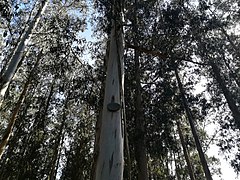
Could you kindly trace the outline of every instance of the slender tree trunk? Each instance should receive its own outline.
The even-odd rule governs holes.
[[[25,84],[23,88],[23,90],[14,109],[13,110],[8,126],[5,132],[1,142],[0,145],[0,160],[4,152],[6,146],[8,142],[12,132],[14,125],[16,121],[17,115],[21,107],[22,103],[24,100],[28,90],[29,84],[31,83],[32,77],[37,66],[41,58],[42,52],[40,52],[38,56],[34,66],[30,73],[26,83]]]
[[[64,137],[64,131],[65,123],[67,118],[66,115],[66,111],[68,103],[70,91],[69,93],[68,91],[67,96],[65,100],[63,111],[62,123],[61,124],[58,135],[57,134],[57,139],[55,143],[54,154],[52,162],[51,170],[49,176],[49,180],[55,180],[56,178],[58,166],[59,160],[59,150],[61,149]]]
[[[238,48],[232,40],[231,38],[223,27],[221,26],[220,28],[222,32],[226,37],[229,42],[234,49],[238,57],[240,57],[239,49]]]
[[[38,114],[34,119],[32,126],[29,126],[28,129],[30,133],[29,134],[25,139],[24,141],[23,141],[25,145],[22,152],[22,155],[19,161],[19,164],[22,164],[22,169],[24,169],[23,171],[19,170],[18,173],[17,179],[20,180],[24,180],[30,175],[31,177],[32,173],[32,169],[31,171],[33,165],[31,163],[34,158],[36,158],[37,155],[36,154],[37,149],[33,147],[31,146],[34,141],[35,138],[34,133],[40,129],[44,127],[44,123],[46,119],[47,114],[47,110],[49,109],[50,104],[54,91],[55,79],[54,79],[51,84],[51,87],[49,88],[49,92],[47,96],[46,95],[46,100],[43,101],[39,106],[38,112],[42,112],[43,110],[43,113],[38,113]],[[46,135],[45,130],[43,136],[32,146],[36,146],[38,144],[42,143],[43,140]],[[36,150],[32,150],[32,148],[33,148]],[[31,156],[31,159],[28,158]]]
[[[230,109],[235,120],[235,122],[238,128],[240,128],[240,112],[238,108],[234,99],[233,98],[231,93],[227,87],[225,81],[221,76],[220,70],[219,69],[215,62],[211,61],[209,61],[209,65],[210,64],[215,78],[220,88],[221,89]]]
[[[138,50],[134,50],[135,71],[136,88],[135,101],[135,130],[136,134],[135,143],[135,157],[137,162],[137,166],[138,180],[147,180],[148,178],[148,171],[147,162],[146,147],[145,136],[144,117],[141,92],[140,71],[140,64],[139,59],[140,55]],[[138,46],[138,19],[137,15],[138,7],[138,0],[135,0],[135,4],[134,9],[135,16],[133,22],[134,42],[134,46]]]
[[[121,97],[123,96],[122,89],[124,86],[122,78],[123,72],[123,36],[121,24],[121,18],[119,12],[115,11],[114,13],[117,20],[113,20],[112,25],[110,40],[110,46],[108,62],[107,71],[104,100],[103,106],[101,128],[99,143],[99,153],[96,166],[96,171],[95,180],[123,180],[123,139],[124,139],[121,115],[121,103],[122,105]],[[114,1],[113,7],[119,10],[121,8],[118,1]]]
[[[187,148],[184,138],[180,125],[180,123],[181,122],[177,121],[177,127],[181,143],[182,147],[183,147],[183,151],[185,159],[186,160],[189,174],[191,180],[195,180],[196,179],[194,173],[191,162]]]
[[[173,156],[175,164],[175,169],[176,169],[175,171],[177,179],[177,180],[181,180],[182,178],[181,179],[181,174],[180,174],[182,166],[181,165],[181,161],[179,159],[179,150],[178,145],[176,151],[173,152]],[[175,141],[177,142],[178,141],[176,137],[176,132],[174,132],[173,136]]]
[[[30,23],[15,49],[9,61],[9,64],[2,76],[0,78],[0,107],[2,103],[5,95],[5,94],[10,82],[12,79],[17,69],[17,67],[21,59],[23,52],[25,48],[25,44],[26,42],[30,37],[33,29],[35,29],[39,21],[41,15],[44,11],[47,4],[47,0],[43,0],[45,1],[42,1],[42,5],[38,11],[32,22],[30,22]]]
[[[136,72],[135,76],[136,84],[136,93],[135,112],[135,121],[136,125],[135,127],[136,131],[135,148],[135,156],[137,163],[138,176],[138,180],[147,180],[148,178],[147,164],[146,147],[145,137],[144,120],[143,110],[142,103],[141,91],[140,76],[139,54],[135,49],[135,66]]]
[[[165,177],[166,179],[170,179],[170,173],[169,166],[168,155],[168,151],[165,158],[165,168],[166,166],[165,173]]]
[[[60,152],[59,151],[58,156],[56,162],[56,166],[54,174],[55,180],[58,172],[58,168],[60,163],[61,153],[61,149]],[[60,147],[63,147],[64,141],[64,133],[62,133],[61,142],[60,143]]]
[[[180,169],[184,169],[185,168],[182,163],[184,161],[182,157],[183,156],[181,156],[179,151],[177,151],[177,159],[179,163],[179,167]],[[184,173],[181,173],[182,177],[181,175],[182,178],[180,178],[184,180],[187,179],[188,175],[187,177],[186,173],[182,174]]]
[[[219,50],[219,53],[222,54],[223,57],[222,58],[225,65],[229,71],[229,76],[233,79],[234,79],[235,82],[238,87],[240,88],[240,81],[238,77],[238,76],[230,66],[229,63],[230,62],[226,60],[225,55],[223,50]]]
[[[55,180],[56,178],[57,171],[58,167],[57,162],[58,162],[58,158],[59,150],[61,149],[62,141],[64,137],[64,129],[66,117],[64,114],[63,119],[63,121],[62,121],[60,129],[58,134],[57,139],[54,150],[54,154],[52,162],[51,170],[49,176],[48,180]],[[65,109],[64,110],[65,112]]]
[[[174,162],[176,171],[175,173],[177,178],[177,180],[181,180],[181,177],[179,171],[180,173],[180,170],[177,159],[176,160],[176,155],[177,154],[173,153]]]
[[[128,161],[124,164],[126,164],[126,169],[124,169],[128,172],[126,173],[127,175],[128,176],[123,179],[127,178],[125,179],[127,180],[131,180],[131,159],[130,154],[129,143],[128,139],[127,124],[126,118],[125,103],[124,96],[123,98],[123,114],[124,130],[124,146],[125,152],[123,153],[126,153],[126,161]]]
[[[234,48],[235,52],[236,53],[238,58],[240,58],[240,54],[239,49],[232,40],[231,38],[223,27],[220,27],[220,28],[222,32],[226,37],[233,48]],[[234,72],[233,71],[230,67],[228,63],[226,61],[224,57],[225,66],[226,65],[229,70],[231,75],[232,75],[235,80],[236,84],[237,82],[238,87],[240,87],[240,83],[238,75]],[[224,51],[223,49],[222,51]]]
[[[188,118],[191,129],[195,142],[200,159],[205,175],[206,179],[208,180],[212,180],[212,177],[209,169],[208,166],[205,156],[202,149],[201,143],[200,143],[198,135],[195,127],[193,118],[185,96],[185,94],[182,83],[181,82],[180,78],[178,74],[177,68],[175,68],[175,73],[177,81],[181,96],[184,107],[186,112],[187,118]]]

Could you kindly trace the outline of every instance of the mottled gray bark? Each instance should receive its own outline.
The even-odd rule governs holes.
[[[95,180],[123,180],[123,139],[124,139],[122,123],[121,108],[122,101],[121,99],[123,90],[122,89],[124,86],[122,77],[123,75],[123,37],[122,28],[120,22],[117,22],[122,18],[118,17],[118,21],[114,21],[113,19],[110,40],[110,45],[108,62],[105,89],[103,108],[102,115],[101,128],[99,142],[99,153],[97,159],[95,174]]]

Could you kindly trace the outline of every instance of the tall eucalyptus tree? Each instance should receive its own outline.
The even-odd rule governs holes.
[[[112,8],[113,18],[111,23],[111,27],[110,42],[107,66],[107,73],[105,85],[105,91],[100,132],[99,149],[95,173],[95,180],[123,180],[123,140],[124,139],[122,123],[122,113],[121,113],[123,93],[124,84],[123,79],[123,42],[122,19],[122,14],[123,6],[122,1],[115,0],[111,2]]]

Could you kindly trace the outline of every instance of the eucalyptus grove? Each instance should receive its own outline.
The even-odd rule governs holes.
[[[212,144],[217,144],[236,172],[240,173],[239,158],[240,150],[238,145],[240,141],[239,134],[240,101],[239,72],[239,16],[240,6],[236,0],[214,1],[178,1],[146,0],[122,1],[113,0],[89,1],[80,0],[57,1],[38,1],[2,0],[0,4],[0,69],[1,73],[0,84],[1,91],[0,104],[0,179],[54,179],[131,180],[183,179],[200,180],[221,178],[220,160],[215,156],[208,155]],[[208,132],[210,127],[216,128],[214,136]]]

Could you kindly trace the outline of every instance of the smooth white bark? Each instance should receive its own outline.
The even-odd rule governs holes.
[[[102,121],[100,137],[99,146],[99,153],[97,161],[96,170],[95,180],[123,180],[123,138],[124,140],[121,113],[121,109],[117,111],[112,112],[107,109],[107,105],[113,101],[113,99],[115,103],[121,104],[121,97],[123,85],[122,76],[123,78],[123,69],[122,71],[123,63],[123,38],[121,29],[117,30],[114,24],[111,33],[111,38],[109,54],[105,89],[104,102],[102,114]]]

